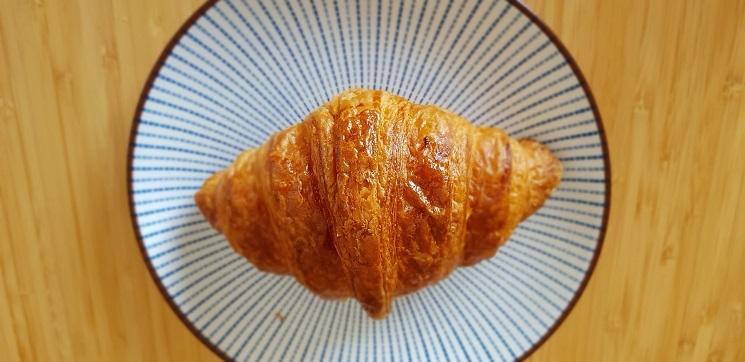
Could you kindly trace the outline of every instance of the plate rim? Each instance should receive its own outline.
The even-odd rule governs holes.
[[[590,104],[598,129],[604,163],[605,195],[602,223],[597,240],[597,246],[587,271],[571,300],[553,324],[532,346],[515,360],[524,361],[543,345],[559,328],[571,313],[583,294],[595,270],[605,243],[611,207],[611,196],[612,188],[610,155],[606,133],[598,105],[591,88],[575,59],[556,34],[541,19],[519,0],[505,0],[524,15],[545,34],[566,60],[584,92]],[[183,35],[210,9],[221,0],[207,0],[188,17],[171,37],[152,66],[139,98],[131,125],[128,143],[126,169],[128,201],[131,222],[141,255],[150,275],[162,296],[175,314],[188,329],[195,336],[222,360],[233,360],[228,355],[212,342],[195,326],[188,319],[168,293],[162,281],[157,274],[147,253],[138,222],[136,217],[133,188],[133,176],[132,169],[134,158],[135,141],[141,117],[147,97],[162,67]]]

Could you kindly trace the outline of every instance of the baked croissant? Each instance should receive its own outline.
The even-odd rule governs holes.
[[[517,224],[539,208],[560,181],[562,166],[548,149],[535,141],[510,139],[501,129],[474,126],[463,118],[435,106],[414,104],[400,97],[383,91],[352,89],[340,94],[313,112],[303,122],[274,134],[263,146],[243,152],[230,167],[211,176],[196,194],[196,203],[211,225],[224,234],[234,249],[262,271],[291,275],[316,294],[330,298],[355,297],[371,317],[381,318],[388,314],[392,298],[417,290],[446,276],[458,266],[472,264],[489,257],[506,241]]]

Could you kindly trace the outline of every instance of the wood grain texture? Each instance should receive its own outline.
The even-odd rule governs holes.
[[[613,169],[613,195],[610,225],[603,254],[583,298],[555,335],[531,359],[536,360],[704,360],[745,361],[745,137],[745,0],[564,0],[527,0],[528,5],[555,30],[572,52],[594,90],[607,130]],[[135,242],[126,199],[125,162],[130,125],[141,88],[155,60],[176,29],[201,3],[197,0],[124,1],[104,0],[56,1],[0,0],[0,255],[0,359],[7,361],[169,360],[190,361],[217,359],[178,321],[150,279]]]

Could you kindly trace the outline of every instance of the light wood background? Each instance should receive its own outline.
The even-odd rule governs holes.
[[[646,360],[745,361],[745,0],[527,0],[528,5],[558,33],[576,58],[594,90],[608,131],[613,169],[613,194],[610,226],[602,256],[583,298],[558,332],[532,357],[538,361]],[[131,227],[126,195],[125,163],[131,120],[145,79],[163,47],[182,22],[202,3],[198,0],[79,0],[0,0],[0,361],[211,360],[216,358],[184,327],[159,294],[143,263]]]

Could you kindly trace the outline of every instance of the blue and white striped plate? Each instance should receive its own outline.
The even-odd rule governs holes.
[[[185,24],[165,50],[146,85],[133,126],[128,167],[132,215],[145,259],[165,297],[184,321],[209,347],[226,359],[255,360],[513,360],[530,354],[560,324],[580,295],[595,264],[603,239],[609,206],[609,162],[600,117],[588,87],[568,52],[539,20],[515,0],[453,1],[224,0],[207,3]],[[260,145],[269,135],[298,121],[329,98],[349,87],[385,89],[419,103],[435,103],[479,124],[499,126],[516,138],[531,137],[550,147],[561,159],[566,171],[559,189],[539,212],[524,222],[494,258],[469,268],[460,268],[441,283],[395,301],[387,320],[371,321],[355,301],[325,302],[308,292],[291,278],[262,273],[232,251],[223,237],[211,228],[195,207],[192,197],[206,177],[229,164],[244,149]]]

